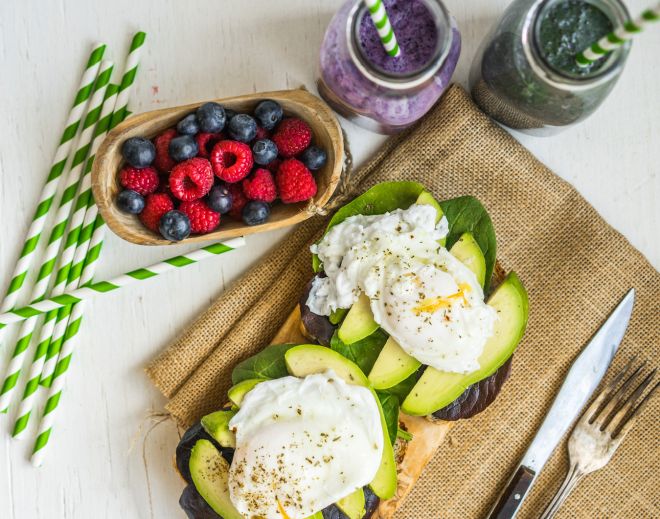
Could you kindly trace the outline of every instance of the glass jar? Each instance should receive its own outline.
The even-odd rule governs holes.
[[[421,68],[410,73],[389,72],[372,62],[360,41],[360,27],[364,18],[370,16],[362,0],[349,0],[340,8],[331,21],[326,31],[320,53],[320,72],[317,84],[319,93],[334,110],[362,127],[381,133],[394,133],[410,126],[428,112],[447,88],[457,63],[461,45],[460,34],[454,21],[440,0],[415,0],[427,7],[437,31],[437,37],[431,57]],[[386,0],[385,5],[391,15],[397,8],[395,4],[412,0]],[[405,34],[397,37],[402,48],[404,44],[402,37],[411,37]],[[394,20],[392,24],[397,32]]]
[[[596,70],[583,75],[566,72],[549,65],[541,54],[540,28],[543,17],[559,0],[515,0],[507,9],[498,23],[484,41],[473,63],[470,75],[470,89],[473,98],[483,111],[504,125],[528,133],[538,135],[551,135],[586,118],[598,108],[614,86],[624,66],[630,47],[630,41],[610,53]],[[619,0],[586,0],[605,14],[614,27],[621,25],[630,17],[627,10]]]

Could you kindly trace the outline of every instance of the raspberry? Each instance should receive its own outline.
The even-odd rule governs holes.
[[[270,132],[261,126],[257,126],[257,131],[254,140],[266,139],[270,139]]]
[[[214,230],[220,224],[220,214],[210,209],[204,200],[193,200],[180,203],[179,210],[188,216],[190,223],[191,232],[197,234],[205,234]]]
[[[246,204],[247,204],[248,200],[243,191],[242,184],[239,183],[235,184],[227,184],[226,187],[229,192],[232,196],[232,206],[228,213],[232,217],[238,220],[242,220],[242,211]]]
[[[178,164],[173,168],[169,178],[169,184],[172,194],[177,198],[184,201],[196,200],[206,195],[210,190],[213,185],[214,178],[211,166],[208,160],[201,158],[192,158]]]
[[[151,167],[147,167],[139,169],[127,165],[120,171],[120,183],[124,188],[132,190],[144,196],[152,193],[156,191],[159,185],[159,177],[157,171]]]
[[[195,137],[199,148],[198,157],[209,158],[211,152],[213,148],[219,141],[224,139],[224,135],[221,133],[198,133]]]
[[[301,162],[296,159],[289,159],[282,162],[276,175],[276,181],[278,192],[283,203],[292,203],[307,200],[313,197],[317,191],[317,187],[314,178],[308,168]]]
[[[161,217],[166,213],[174,208],[173,200],[166,193],[154,193],[147,196],[144,210],[140,213],[139,218],[146,227],[155,232],[159,232],[159,225]]]
[[[163,172],[169,172],[174,167],[175,163],[169,155],[169,149],[170,141],[178,134],[174,128],[169,128],[154,138],[153,142],[156,149],[156,156],[154,163],[157,169]]]
[[[273,202],[277,196],[276,187],[271,172],[262,168],[257,168],[251,176],[243,180],[243,191],[246,197],[251,200],[256,200],[266,202]]]
[[[272,139],[276,144],[280,154],[284,157],[292,157],[303,151],[311,143],[312,135],[311,129],[307,123],[299,119],[294,118],[290,118],[282,121],[278,127]]]
[[[253,158],[251,150],[247,144],[236,141],[224,140],[216,144],[211,153],[211,162],[215,175],[229,183],[238,182],[248,175],[253,165]]]

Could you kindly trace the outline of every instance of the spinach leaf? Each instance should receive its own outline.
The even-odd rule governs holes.
[[[448,221],[449,227],[449,232],[446,245],[449,250],[464,232],[471,232],[480,247],[485,257],[486,265],[485,290],[488,291],[489,286],[496,259],[496,236],[492,222],[486,210],[478,200],[471,196],[463,196],[439,203]]]
[[[370,372],[379,354],[388,338],[388,334],[379,327],[375,332],[363,339],[349,345],[345,344],[339,338],[336,330],[330,342],[330,348],[352,361],[366,374]]]
[[[394,386],[384,389],[378,390],[384,393],[390,394],[398,398],[399,403],[402,403],[403,401],[411,391],[413,387],[416,383],[419,378],[419,370],[418,370],[405,379]]]
[[[246,359],[235,366],[232,372],[232,382],[234,385],[244,380],[256,378],[273,379],[280,378],[288,375],[284,356],[286,352],[297,344],[280,344],[268,346],[260,352]]]
[[[378,391],[375,391],[381,404],[390,440],[393,445],[396,440],[399,422],[399,401],[397,397],[391,394]]]

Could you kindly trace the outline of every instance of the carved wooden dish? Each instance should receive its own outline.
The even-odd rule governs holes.
[[[101,214],[110,229],[120,237],[130,242],[143,245],[168,245],[173,243],[144,227],[136,216],[121,212],[114,201],[121,188],[118,178],[118,173],[123,165],[121,146],[126,139],[136,136],[153,137],[167,128],[175,126],[178,121],[198,108],[203,102],[143,113],[131,117],[119,125],[110,132],[97,152],[92,173],[92,186],[95,199]],[[224,106],[240,112],[251,113],[258,102],[265,99],[273,99],[281,104],[286,116],[294,116],[305,120],[312,129],[314,143],[326,150],[328,158],[324,167],[314,173],[318,188],[317,193],[312,202],[316,207],[321,208],[326,204],[333,193],[341,175],[344,155],[344,146],[341,128],[332,110],[317,97],[304,90],[290,90],[260,93],[215,100]],[[274,202],[269,220],[261,225],[249,226],[224,216],[217,230],[206,235],[193,235],[179,243],[223,240],[239,236],[267,231],[292,225],[310,217],[313,213],[307,210],[310,202],[287,204]]]

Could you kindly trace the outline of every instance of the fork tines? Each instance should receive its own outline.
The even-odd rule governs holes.
[[[636,361],[636,357],[632,357],[625,366],[601,392],[585,413],[588,417],[588,423],[597,425],[601,431],[608,431],[613,438],[623,438],[630,430],[638,413],[659,386],[660,382],[656,383],[642,398],[644,392],[654,380],[657,371],[657,367],[644,376],[645,361],[638,364],[636,368],[631,370]],[[637,384],[633,391],[629,389]],[[624,380],[620,387],[619,383]]]

